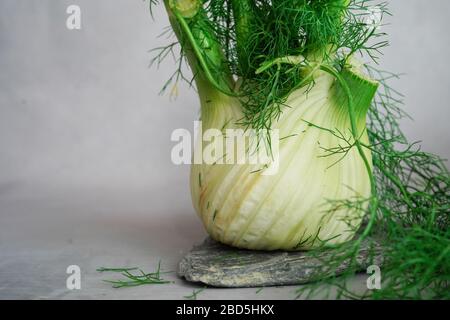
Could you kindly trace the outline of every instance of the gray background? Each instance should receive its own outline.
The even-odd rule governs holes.
[[[177,101],[157,94],[173,68],[168,62],[158,70],[147,68],[151,56],[147,51],[167,41],[156,37],[168,23],[162,7],[155,12],[156,21],[151,20],[142,0],[0,0],[0,298],[182,298],[196,288],[168,274],[175,283],[166,286],[113,290],[100,280],[106,277],[94,271],[99,266],[140,266],[150,271],[161,258],[164,269],[175,270],[178,259],[194,244],[206,236],[190,204],[187,166],[174,166],[170,160],[170,133],[177,128],[191,129],[198,113],[197,100],[194,92],[182,85]],[[422,140],[423,149],[450,158],[450,139],[448,102],[450,98],[448,21],[450,17],[450,1],[394,0],[390,6],[395,18],[389,19],[392,24],[386,27],[391,44],[382,60],[382,68],[407,74],[394,84],[405,95],[406,109],[416,121],[403,120],[403,128],[411,140]],[[209,289],[200,294],[199,298],[293,298],[294,287],[264,289],[257,296],[254,289],[230,290]],[[71,264],[78,264],[82,270],[82,291],[68,291],[65,287],[65,268]],[[66,9],[69,4],[79,4],[82,10],[82,31],[70,31],[65,27]],[[355,285],[363,286],[363,277],[355,279]]]

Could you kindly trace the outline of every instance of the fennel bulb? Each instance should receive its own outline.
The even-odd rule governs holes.
[[[274,175],[263,175],[256,164],[221,165],[193,164],[191,171],[191,192],[194,206],[210,236],[223,243],[242,248],[264,250],[287,249],[306,249],[321,245],[327,240],[331,243],[339,243],[350,239],[358,228],[363,216],[360,211],[337,207],[335,202],[354,198],[367,199],[371,193],[370,181],[363,161],[355,148],[350,149],[344,158],[338,153],[327,155],[327,151],[343,143],[342,138],[338,137],[338,132],[342,133],[348,141],[352,142],[346,99],[334,77],[324,72],[318,72],[315,76],[315,84],[310,91],[304,87],[293,92],[286,101],[287,107],[271,128],[279,130],[279,137],[289,137],[279,142],[279,171]],[[222,94],[216,94],[214,100],[207,93],[204,99],[212,102],[202,105],[203,130],[211,128],[221,128],[228,123],[236,123],[240,119],[239,108],[239,101]],[[356,81],[354,87],[355,96],[365,96],[359,101],[358,130],[361,134],[361,142],[369,144],[366,129],[366,111],[377,87],[376,83],[364,79],[349,71],[345,74]],[[334,129],[335,136],[323,128]],[[366,149],[366,158],[371,159],[370,151]],[[364,202],[363,209],[367,207],[368,202]],[[230,116],[235,121],[229,122]]]
[[[191,193],[194,206],[210,236],[223,243],[242,248],[267,250],[284,249],[308,249],[325,244],[341,243],[351,238],[357,231],[368,206],[374,189],[369,138],[366,131],[366,114],[376,92],[378,84],[362,74],[361,67],[356,65],[350,55],[344,58],[338,70],[331,62],[339,58],[335,45],[322,41],[338,32],[344,37],[347,31],[341,28],[349,0],[334,0],[338,5],[329,7],[323,30],[289,30],[300,46],[306,45],[301,54],[289,48],[270,53],[265,49],[267,45],[262,34],[269,32],[262,30],[256,39],[249,28],[250,24],[258,29],[257,16],[251,10],[259,10],[251,0],[231,1],[230,9],[234,14],[234,23],[236,43],[230,48],[229,28],[217,31],[213,18],[221,19],[220,4],[212,1],[202,6],[199,0],[166,0],[165,4],[173,29],[179,40],[193,73],[201,103],[202,130],[232,128],[277,131],[280,138],[278,151],[279,165],[277,175],[264,175],[265,169],[252,164],[193,164],[191,172]],[[299,11],[306,13],[324,8],[299,0]],[[275,45],[283,40],[277,30],[273,30],[277,38],[266,38]],[[298,23],[307,24],[318,17],[308,14]],[[280,15],[290,15],[288,2],[285,7],[281,6]],[[349,208],[341,203],[354,201],[360,204],[356,207]],[[301,40],[304,31],[315,35],[308,40]],[[252,145],[260,146],[257,138],[247,138]],[[200,140],[201,149],[209,147]],[[259,49],[265,56],[257,55]]]

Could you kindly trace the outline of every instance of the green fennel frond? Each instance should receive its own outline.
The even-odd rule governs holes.
[[[196,300],[198,299],[198,295],[206,289],[204,288],[200,288],[202,289],[193,290],[192,294],[185,296],[184,297],[185,299],[192,300]]]
[[[377,193],[377,206],[375,222],[369,232],[368,240],[382,247],[383,262],[382,267],[382,285],[380,290],[368,290],[358,292],[349,285],[357,271],[357,262],[351,259],[355,248],[360,246],[357,241],[359,234],[354,241],[337,247],[335,257],[326,261],[324,271],[316,276],[320,282],[305,285],[297,290],[298,298],[309,298],[326,293],[324,288],[334,288],[338,297],[357,299],[367,298],[382,299],[402,298],[407,299],[450,299],[449,287],[450,272],[450,175],[442,159],[434,155],[421,151],[417,148],[415,143],[410,144],[399,127],[398,120],[406,116],[401,107],[402,95],[390,87],[389,81],[398,77],[390,72],[383,72],[367,66],[368,72],[382,84],[369,111],[368,127],[375,170]],[[360,204],[364,199],[335,201],[334,206],[343,206],[349,210],[356,210],[363,214]],[[339,277],[328,276],[345,260],[350,264],[349,270]],[[375,257],[376,250],[370,253]],[[310,252],[314,256],[319,252]]]
[[[106,268],[102,267],[97,269],[98,272],[108,272],[117,273],[121,275],[125,279],[113,280],[103,280],[104,282],[109,283],[115,288],[132,287],[144,285],[155,284],[168,284],[173,282],[166,280],[162,277],[163,274],[167,274],[172,272],[165,272],[161,271],[161,262],[159,262],[156,271],[154,272],[147,273],[142,270],[138,268]]]

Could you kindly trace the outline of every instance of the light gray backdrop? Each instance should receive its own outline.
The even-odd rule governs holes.
[[[180,298],[192,291],[191,287],[171,276],[177,282],[163,290],[141,289],[117,292],[102,284],[94,268],[106,264],[124,265],[137,264],[150,268],[161,258],[168,269],[174,269],[181,254],[205,236],[191,207],[188,185],[188,166],[176,167],[170,162],[170,134],[176,128],[187,128],[191,130],[198,113],[197,100],[194,92],[182,85],[178,100],[171,101],[168,96],[158,96],[158,92],[174,67],[166,63],[158,70],[147,68],[151,56],[147,51],[167,41],[156,37],[168,23],[162,8],[157,9],[153,22],[142,0],[0,0],[0,297],[62,298],[97,297]],[[403,128],[411,140],[423,140],[423,149],[450,158],[450,139],[449,118],[450,82],[448,22],[450,18],[450,0],[394,0],[390,6],[394,16],[386,28],[391,44],[382,60],[382,68],[407,74],[394,84],[405,95],[406,109],[416,121],[402,120]],[[290,298],[294,288],[264,290],[258,297],[252,289],[235,291],[209,290],[203,297],[222,298]],[[85,276],[83,291],[71,292],[65,289],[65,268],[70,264],[79,264]],[[66,28],[66,7],[75,3],[82,8],[82,31],[71,31]]]

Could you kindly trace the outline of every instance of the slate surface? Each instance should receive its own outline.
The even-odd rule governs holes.
[[[317,257],[308,256],[305,252],[294,252],[278,251],[270,252],[243,250],[230,247],[219,243],[208,237],[202,244],[195,247],[179,262],[178,275],[190,282],[197,282],[216,287],[250,287],[273,286],[305,284],[311,282],[317,270],[323,270],[323,263],[319,260],[328,258],[337,253],[330,250],[322,253]],[[358,267],[364,272],[369,265],[375,264],[380,266],[382,262],[381,247],[376,245],[375,257],[369,257],[369,242],[365,241],[362,245],[357,257]],[[337,268],[336,273],[340,274],[348,268],[348,263],[344,263]]]

